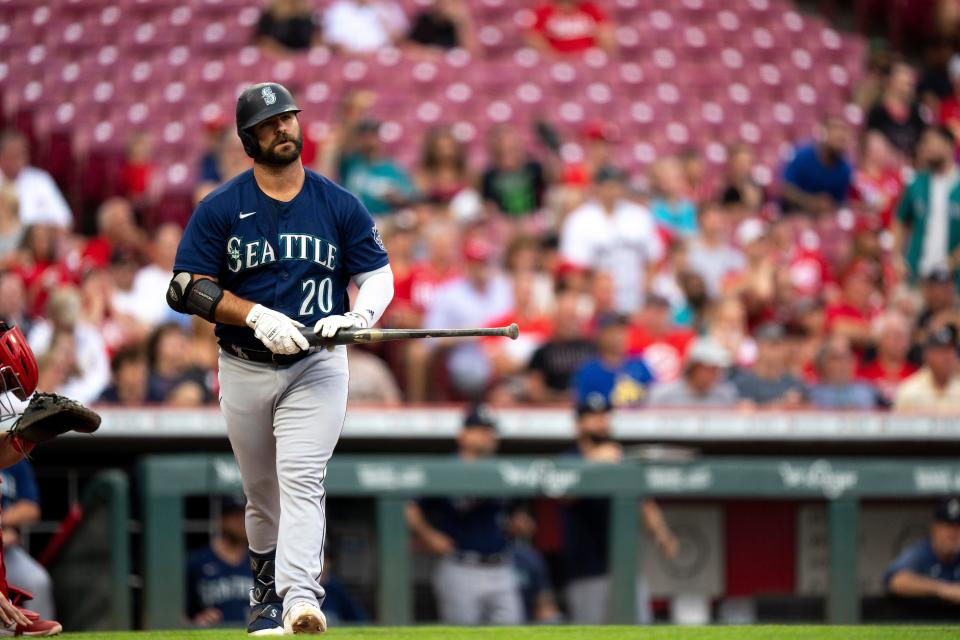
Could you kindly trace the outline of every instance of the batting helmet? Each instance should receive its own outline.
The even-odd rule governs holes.
[[[296,105],[290,92],[283,86],[277,83],[259,83],[247,87],[238,98],[236,109],[236,118],[237,132],[242,142],[244,149],[248,156],[255,158],[259,155],[260,151],[258,140],[250,130],[258,124],[272,117],[285,113],[297,113],[301,111]]]
[[[11,393],[21,400],[26,400],[36,389],[39,373],[37,361],[23,334],[19,328],[0,321],[0,421],[16,414],[12,406],[8,406],[5,400],[6,393]]]

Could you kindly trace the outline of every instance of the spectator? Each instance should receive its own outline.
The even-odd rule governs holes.
[[[854,191],[869,222],[869,227],[873,232],[891,227],[896,207],[904,188],[900,165],[891,145],[883,135],[876,131],[867,131],[863,137],[861,159],[854,177]]]
[[[953,61],[954,48],[952,40],[945,37],[939,37],[928,43],[924,51],[922,68],[916,92],[922,105],[926,105],[936,113],[943,101],[953,95],[954,68]]]
[[[63,254],[64,244],[58,241],[59,232],[52,226],[45,224],[37,224],[26,228],[17,258],[11,266],[12,271],[20,277],[24,284],[28,297],[28,312],[35,316],[42,315],[44,308],[51,293],[58,288],[75,284],[77,275],[68,265]]]
[[[373,120],[363,120],[357,124],[354,134],[356,138],[353,151],[343,156],[340,161],[339,174],[344,187],[359,197],[372,215],[382,215],[409,202],[414,196],[415,188],[410,178],[402,168],[391,158],[386,157],[380,137],[380,122]]]
[[[441,558],[434,576],[434,586],[440,618],[444,624],[465,625],[491,624],[504,625],[520,625],[523,620],[523,606],[509,548],[510,542],[504,526],[509,512],[509,505],[505,499],[449,498],[426,498],[407,504],[407,521],[414,534],[431,552]],[[498,443],[496,424],[487,407],[480,405],[473,407],[465,419],[457,441],[459,458],[465,463],[491,458],[495,455]]]
[[[894,226],[897,247],[904,251],[911,281],[937,268],[946,267],[953,271],[960,263],[960,220],[953,213],[960,205],[960,177],[954,157],[955,140],[947,129],[940,127],[931,127],[925,131],[920,144],[927,159],[928,169],[919,171],[907,188],[897,210],[897,221]]]
[[[241,626],[246,623],[249,607],[250,592],[254,585],[253,575],[248,562],[248,546],[244,521],[245,508],[244,503],[227,495],[222,502],[222,510],[216,526],[216,533],[207,547],[191,552],[188,558],[186,574],[187,614],[192,623],[201,627],[224,626]]]
[[[43,224],[69,231],[73,225],[73,214],[52,177],[45,171],[28,164],[30,155],[28,138],[14,129],[0,133],[0,188],[12,186],[19,205],[18,215],[21,224],[25,227],[37,224]]]
[[[873,337],[871,324],[880,311],[879,304],[881,296],[878,288],[881,282],[879,270],[872,261],[865,259],[857,259],[846,269],[841,282],[840,296],[826,308],[826,332],[846,336],[859,353],[873,343]]]
[[[643,297],[654,267],[663,255],[663,247],[649,211],[644,207],[625,198],[625,173],[613,167],[605,167],[598,171],[595,177],[594,197],[570,213],[561,230],[560,252],[563,259],[570,264],[607,273],[613,278],[616,310],[621,313],[632,313],[642,306]]]
[[[392,0],[335,0],[326,10],[323,17],[323,35],[325,43],[338,50],[354,54],[368,54],[397,42],[407,32],[407,22],[404,12],[398,4]]]
[[[809,400],[815,408],[829,410],[869,410],[877,408],[879,399],[876,390],[866,383],[854,381],[857,362],[848,337],[838,334],[828,337],[819,349],[815,361],[817,380],[809,389]]]
[[[644,306],[631,320],[628,333],[628,353],[641,355],[645,364],[650,368],[656,381],[660,383],[673,381],[680,376],[684,357],[688,346],[695,336],[688,328],[676,326],[672,320],[670,304],[666,299],[658,295],[652,295],[647,298]]]
[[[6,579],[21,588],[33,594],[31,608],[41,615],[41,619],[55,619],[55,609],[52,580],[46,569],[21,546],[20,528],[38,522],[40,517],[39,491],[33,469],[29,461],[25,459],[0,471],[0,503],[3,513],[3,549]]]
[[[534,351],[529,363],[526,376],[526,396],[530,401],[539,403],[569,401],[573,377],[576,371],[593,356],[596,350],[593,342],[584,336],[584,323],[578,310],[579,296],[575,290],[567,288],[557,291],[552,336]]]
[[[779,270],[775,254],[771,246],[767,224],[757,218],[748,218],[737,226],[734,237],[744,256],[744,265],[740,272],[732,275],[728,278],[723,289],[725,294],[740,299],[744,306],[748,320],[752,325],[762,318],[767,319],[777,311],[775,301],[777,294],[776,278]],[[780,294],[790,296],[792,291],[792,284],[788,282],[787,291]]]
[[[598,317],[596,323],[596,342],[597,356],[583,364],[574,376],[574,388],[578,402],[584,402],[587,397],[599,394],[611,405],[618,408],[638,406],[646,402],[650,385],[654,382],[653,374],[641,358],[628,356],[627,351],[627,319],[617,314],[606,313]]]
[[[484,340],[484,345],[497,379],[503,380],[515,387],[522,386],[522,381],[515,377],[526,368],[533,354],[553,333],[553,318],[543,313],[542,308],[535,299],[534,292],[535,273],[527,270],[513,274],[513,308],[503,316],[489,318],[490,326],[507,326],[514,322],[518,325],[520,333],[518,339],[506,341],[495,337]],[[563,322],[570,322],[569,318],[564,318]]]
[[[700,207],[699,224],[699,232],[688,241],[689,266],[703,277],[709,294],[713,299],[719,296],[727,281],[746,266],[744,255],[729,242],[731,231],[729,227],[729,216],[717,202],[706,202]]]
[[[83,320],[81,316],[81,301],[79,293],[75,287],[65,287],[52,293],[47,304],[47,318],[35,324],[28,335],[28,342],[35,353],[53,353],[58,359],[65,375],[64,384],[58,388],[45,390],[54,391],[85,404],[93,403],[108,385],[110,378],[109,359],[103,338],[98,330]]]
[[[838,116],[829,116],[822,122],[817,141],[797,148],[793,157],[784,168],[782,194],[784,211],[789,212],[800,212],[819,216],[831,213],[846,202],[852,181],[852,166],[845,156],[850,140],[850,126]]]
[[[283,54],[307,49],[320,40],[311,0],[271,0],[261,14],[256,27],[255,36],[258,43],[264,50],[277,54]]]
[[[460,47],[469,51],[475,51],[477,47],[475,36],[475,28],[472,22],[468,5],[462,0],[433,0],[430,4],[416,15],[408,35],[409,42],[421,50],[442,50]]]
[[[0,188],[0,267],[9,260],[14,259],[14,255],[22,240],[24,232],[24,227],[21,223],[18,212],[19,204],[16,193],[12,187],[8,185]]]
[[[513,297],[509,281],[491,264],[492,248],[486,241],[478,237],[467,239],[463,249],[464,275],[449,282],[438,289],[426,312],[425,325],[432,328],[461,328],[484,323],[488,319],[503,315],[513,307]],[[492,372],[491,364],[477,341],[461,341],[455,344],[439,340],[434,346],[447,345],[451,347],[447,364],[452,383],[457,391],[468,396],[479,393],[489,383]]]
[[[898,311],[887,311],[875,319],[872,329],[876,347],[871,358],[861,363],[856,377],[868,382],[877,389],[885,407],[892,406],[898,388],[902,382],[917,371],[918,367],[908,360],[911,342],[909,321]]]
[[[149,369],[148,390],[148,397],[175,406],[198,406],[210,400],[210,394],[206,384],[207,373],[197,368],[189,359],[190,355],[186,333],[177,323],[165,323],[158,326],[149,337],[147,345],[147,357]]]
[[[498,211],[510,217],[516,218],[527,215],[539,209],[543,204],[543,195],[547,185],[547,180],[543,166],[536,160],[527,156],[517,132],[507,125],[500,125],[491,129],[488,135],[489,154],[490,162],[481,179],[481,194],[484,200]]]
[[[124,253],[139,260],[147,240],[143,229],[138,226],[133,208],[129,200],[119,197],[113,197],[106,200],[99,206],[96,217],[97,235],[86,242],[82,249],[80,258],[82,270],[101,269],[109,265],[112,257],[117,253]]]
[[[146,358],[142,350],[137,345],[118,350],[111,359],[112,382],[104,391],[99,398],[98,403],[115,405],[127,407],[138,407],[150,402],[155,402],[160,399],[148,397],[148,371]]]
[[[938,598],[952,604],[960,603],[960,497],[951,497],[940,500],[934,513],[934,519],[927,537],[904,550],[886,570],[883,580],[885,588],[892,595],[908,598]]]
[[[32,323],[27,314],[27,304],[25,288],[22,281],[15,273],[7,271],[0,271],[0,317],[9,324],[18,326],[25,335],[29,334]]]
[[[726,408],[734,407],[738,399],[736,386],[723,378],[732,361],[727,351],[720,345],[708,338],[698,338],[692,342],[687,352],[683,376],[675,381],[653,385],[648,402],[649,407]]]
[[[564,541],[563,558],[565,574],[568,579],[565,593],[570,622],[579,625],[594,625],[608,623],[610,619],[609,512],[609,500],[601,498],[581,498],[566,500],[563,505],[563,519]],[[578,404],[576,412],[576,444],[569,454],[590,462],[612,464],[620,463],[623,458],[623,447],[613,439],[611,433],[611,406],[601,394],[595,394]],[[645,500],[640,507],[645,527],[662,554],[668,558],[676,557],[678,549],[677,539],[667,525],[657,504],[652,500]],[[637,584],[637,623],[648,624],[652,621],[649,591],[645,580],[638,575]]]
[[[758,328],[755,334],[757,345],[757,357],[751,369],[738,368],[734,370],[731,379],[741,400],[756,406],[770,408],[796,408],[802,405],[805,399],[805,390],[802,381],[789,371],[789,356],[785,330],[781,325],[769,323]]]
[[[330,555],[325,548],[323,567],[320,582],[325,592],[322,610],[326,617],[328,626],[344,622],[351,624],[365,624],[371,620],[369,613],[353,598],[338,578],[333,575]]]
[[[511,553],[524,607],[524,622],[529,623],[549,624],[561,622],[560,615],[556,602],[548,568],[542,553],[531,544],[537,529],[537,523],[527,509],[515,509],[508,524],[508,529],[512,538]]]
[[[165,294],[173,275],[173,265],[182,232],[180,226],[174,223],[166,223],[157,228],[153,235],[153,242],[146,247],[151,258],[151,263],[141,268],[133,264],[134,271],[128,290],[115,292],[112,301],[113,308],[120,312],[134,317],[146,327],[153,327],[168,319],[175,318],[175,314],[171,311],[166,303]]]
[[[692,237],[697,231],[697,220],[695,204],[688,197],[689,189],[682,165],[677,157],[669,156],[656,161],[651,171],[654,196],[651,201],[651,210],[657,224],[671,239]]]
[[[758,212],[765,200],[765,195],[763,187],[759,185],[753,177],[753,172],[756,160],[752,148],[744,144],[734,144],[727,149],[726,175],[725,180],[718,192],[720,202],[729,209],[735,209],[737,219],[741,218],[746,215]]]
[[[756,345],[749,332],[745,307],[741,300],[732,296],[726,296],[712,305],[707,314],[707,328],[704,332],[711,342],[723,348],[729,354],[732,365],[751,366],[756,356]]]
[[[453,134],[449,128],[433,128],[426,133],[419,168],[415,176],[418,190],[428,200],[438,203],[448,203],[460,192],[470,186],[471,180],[468,172],[466,147]]]
[[[139,132],[131,134],[126,146],[126,156],[121,175],[121,181],[123,194],[141,209],[151,203],[154,189],[154,177],[156,173],[156,167],[154,163],[154,151],[152,138],[148,133]]]
[[[579,53],[596,46],[611,52],[615,46],[612,29],[603,11],[595,2],[576,0],[550,0],[542,3],[534,9],[534,22],[527,39],[529,45],[544,53]]]
[[[704,158],[699,149],[692,147],[687,147],[679,153],[678,157],[684,174],[684,179],[688,187],[688,195],[697,207],[712,198],[713,192],[712,181],[708,175]]]
[[[930,332],[926,340],[923,353],[924,365],[921,369],[902,382],[895,395],[894,409],[903,412],[907,411],[953,414],[960,410],[960,377],[957,370],[957,328],[952,325],[946,325]]]
[[[954,283],[954,276],[949,270],[942,268],[936,268],[926,274],[921,283],[921,292],[923,300],[923,306],[916,323],[917,340],[924,341],[930,332],[950,323],[960,329],[960,306],[958,306],[957,289]]]
[[[348,396],[351,403],[364,404],[375,404],[385,406],[398,406],[401,402],[401,394],[393,375],[383,360],[368,351],[359,348],[351,349],[350,357],[348,361]]]
[[[942,125],[949,129],[956,140],[960,134],[960,56],[955,56],[950,60],[949,69],[949,81],[950,93],[939,102],[937,123]]]
[[[913,67],[902,61],[897,61],[891,67],[880,98],[870,109],[867,120],[867,128],[880,131],[903,156],[908,159],[912,157],[925,125],[917,104],[915,92],[917,78]]]

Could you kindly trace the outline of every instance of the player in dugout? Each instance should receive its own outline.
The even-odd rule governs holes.
[[[10,467],[29,455],[35,446],[71,430],[91,434],[99,428],[100,416],[81,404],[56,394],[35,392],[38,381],[38,366],[35,356],[19,328],[0,320],[0,426],[8,427],[7,435],[0,440],[0,468]],[[59,634],[63,627],[56,621],[42,619],[38,614],[23,607],[32,595],[8,583],[2,556],[2,538],[0,538],[0,637],[24,636],[33,637],[46,637]]]

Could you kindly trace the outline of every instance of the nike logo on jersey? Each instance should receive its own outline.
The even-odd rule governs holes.
[[[241,219],[242,219],[255,215],[256,211],[251,211],[253,212],[246,212],[248,213],[240,212],[239,217]]]

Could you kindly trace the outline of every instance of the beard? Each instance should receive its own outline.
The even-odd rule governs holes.
[[[259,163],[271,166],[282,167],[289,165],[299,158],[303,147],[303,135],[302,130],[297,138],[290,137],[285,134],[273,142],[267,150],[261,150],[260,156],[256,159]],[[292,143],[293,149],[279,151],[279,147],[287,142]]]

